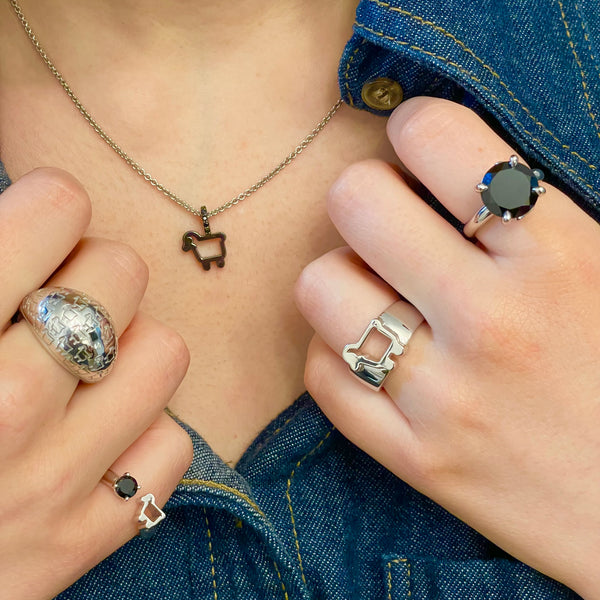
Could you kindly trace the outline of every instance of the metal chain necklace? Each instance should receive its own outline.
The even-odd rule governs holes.
[[[204,205],[199,209],[193,207],[160,183],[137,162],[131,157],[105,132],[84,106],[44,50],[28,22],[17,0],[8,0],[33,46],[45,64],[60,84],[76,108],[101,139],[141,177],[168,198],[189,212],[202,219],[203,233],[188,231],[183,236],[182,250],[187,252],[191,250],[204,269],[208,271],[213,262],[219,267],[223,267],[226,254],[225,242],[226,236],[223,232],[211,233],[209,222],[210,218],[236,205],[256,192],[288,166],[319,134],[343,104],[341,97],[305,138],[272,170],[251,186],[227,202],[210,211]],[[200,244],[208,240],[216,240],[219,244],[219,252],[208,255],[201,254]]]

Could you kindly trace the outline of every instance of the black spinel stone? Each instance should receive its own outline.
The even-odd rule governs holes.
[[[521,164],[511,167],[510,162],[500,162],[492,167],[485,175],[482,181],[489,188],[481,193],[482,201],[492,214],[501,217],[508,211],[513,219],[521,217],[532,209],[538,198],[538,194],[532,190],[538,186],[538,180],[531,169]]]
[[[129,474],[125,474],[117,479],[114,485],[114,488],[117,494],[122,498],[126,500],[134,496],[138,489],[138,484],[136,480],[131,476]]]

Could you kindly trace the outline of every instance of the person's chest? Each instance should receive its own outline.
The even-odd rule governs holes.
[[[225,233],[227,253],[224,269],[213,263],[207,272],[191,253],[182,251],[182,234],[188,230],[203,231],[201,220],[178,206],[141,178],[94,133],[55,81],[47,80],[34,90],[31,85],[2,86],[0,100],[1,157],[11,180],[38,166],[62,167],[76,176],[85,186],[93,204],[93,217],[87,235],[121,240],[134,247],[150,267],[150,282],[141,308],[182,333],[192,354],[188,375],[172,402],[172,410],[201,433],[221,456],[234,461],[263,427],[302,392],[304,356],[312,332],[293,305],[293,285],[302,268],[314,258],[343,243],[327,218],[326,197],[329,186],[347,164],[368,157],[392,158],[385,136],[385,120],[343,107],[313,144],[260,191],[210,220],[212,233]],[[116,124],[109,134],[160,182],[197,209],[203,204],[211,211],[246,189],[277,165],[326,112],[329,105],[307,107],[304,112],[291,107],[276,114],[245,108],[242,99],[239,110],[206,115],[189,107],[168,105],[162,111],[158,102],[151,100],[129,114],[111,118],[110,110],[101,108],[96,118]],[[117,124],[125,123],[122,136]]]

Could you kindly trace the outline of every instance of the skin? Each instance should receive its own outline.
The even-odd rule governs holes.
[[[3,162],[15,183],[0,199],[3,259],[0,263],[1,314],[0,361],[0,483],[0,588],[11,600],[51,598],[135,534],[136,501],[125,505],[105,484],[98,483],[106,470],[131,473],[164,504],[190,462],[190,443],[178,426],[159,414],[165,404],[200,432],[222,458],[233,465],[263,427],[303,392],[304,359],[312,331],[293,303],[293,285],[305,264],[342,242],[327,216],[325,198],[331,184],[346,165],[369,156],[392,157],[385,133],[385,120],[344,107],[318,139],[297,161],[253,198],[211,222],[213,229],[228,234],[228,264],[207,273],[180,248],[182,232],[199,226],[199,221],[155,192],[110,151],[90,129],[40,61],[4,1],[0,5],[0,138]],[[336,68],[353,20],[353,2],[299,2],[282,12],[276,3],[238,3],[231,15],[215,9],[218,3],[188,3],[175,13],[160,2],[124,2],[24,2],[23,8],[39,36],[94,115],[153,174],[194,204],[219,205],[246,188],[286,155],[338,99]],[[69,258],[70,271],[59,272],[62,284],[84,290],[101,301],[119,322],[122,349],[112,374],[99,385],[77,387],[21,323],[19,341],[8,324],[22,297],[48,279],[83,236],[86,259],[78,251]],[[65,411],[90,395],[101,395],[67,425]],[[23,490],[16,474],[35,473],[36,485]],[[214,39],[226,18],[228,43]],[[80,180],[56,170],[30,171],[42,165],[64,168]]]
[[[63,285],[84,289],[107,305],[122,332],[121,353],[112,374],[95,386],[80,386],[48,357],[23,323],[5,329],[0,339],[1,405],[0,487],[3,491],[0,548],[11,548],[10,557],[0,556],[0,580],[13,598],[46,598],[61,590],[134,534],[135,506],[124,505],[100,479],[105,470],[131,471],[164,502],[190,461],[190,442],[160,410],[167,404],[200,432],[225,459],[234,463],[260,429],[303,390],[304,355],[314,327],[318,334],[307,353],[306,385],[336,425],[375,458],[514,554],[591,598],[597,597],[593,558],[598,558],[598,490],[593,474],[600,452],[596,438],[598,380],[593,363],[600,329],[594,303],[599,281],[597,225],[554,189],[526,220],[507,229],[491,225],[481,232],[482,249],[471,245],[427,208],[386,161],[398,160],[385,141],[384,120],[344,108],[310,150],[254,198],[210,223],[228,234],[229,261],[224,270],[206,273],[172,241],[197,222],[151,190],[100,142],[76,113],[15,25],[5,3],[0,6],[0,116],[2,156],[12,177],[25,176],[0,198],[0,237],[7,260],[0,267],[2,322],[6,324],[23,296],[44,282],[76,246],[64,267],[55,276]],[[253,2],[230,4],[187,2],[175,13],[159,2],[96,3],[59,1],[23,6],[39,35],[99,121],[155,176],[195,204],[218,205],[257,179],[319,120],[338,95],[334,73],[351,24],[354,2],[296,2],[282,11],[272,2]],[[463,221],[478,208],[479,197],[469,191],[489,165],[514,153],[464,108],[419,98],[401,106],[389,123],[390,140],[400,159]],[[338,356],[344,344],[358,337],[370,319],[396,300],[401,292],[426,318],[381,395],[361,387]],[[35,471],[46,489],[33,488],[17,498],[14,474]],[[44,163],[66,168],[84,183],[94,210],[80,184],[61,171],[28,171]],[[569,326],[556,345],[556,314],[569,315]],[[431,176],[450,161],[459,167],[442,183]],[[337,180],[326,204],[326,193],[344,166],[360,160]],[[294,292],[305,322],[293,306],[293,284],[302,272]],[[30,572],[45,573],[24,590]],[[39,521],[52,524],[40,540]],[[327,252],[345,243],[353,248]],[[257,355],[265,368],[255,369]]]
[[[597,297],[600,281],[600,231],[597,224],[552,186],[523,221],[504,226],[499,218],[478,231],[478,246],[467,240],[421,200],[394,168],[380,161],[366,161],[347,168],[331,189],[328,204],[330,217],[350,247],[334,250],[305,268],[296,288],[297,302],[317,332],[308,351],[306,385],[333,422],[351,440],[399,476],[461,518],[511,554],[574,589],[586,599],[599,598],[600,581],[596,564],[600,556],[600,486],[596,474],[600,458],[597,425],[600,414],[600,377],[597,365],[600,324]],[[482,199],[472,188],[491,165],[515,153],[469,110],[439,99],[413,98],[397,108],[388,123],[388,134],[400,160],[464,223],[479,209]],[[407,351],[385,382],[385,391],[378,393],[359,383],[339,357],[345,344],[359,337],[369,320],[399,300],[399,293],[427,319],[414,333]],[[400,301],[394,312],[410,314],[414,307]],[[451,177],[438,177],[448,164],[456,165]]]
[[[169,201],[136,175],[92,131],[32,49],[5,2],[0,2],[0,122],[2,158],[13,179],[40,165],[60,167],[75,175],[86,187],[94,209],[87,235],[119,240],[133,247],[149,266],[150,280],[141,308],[181,333],[192,355],[188,374],[170,403],[171,410],[200,432],[222,458],[233,465],[265,426],[304,391],[303,365],[312,330],[293,304],[293,285],[303,267],[311,260],[342,243],[326,214],[325,197],[334,179],[350,163],[373,156],[391,160],[393,153],[385,135],[385,119],[343,107],[311,147],[264,189],[235,208],[211,220],[212,230],[226,232],[228,255],[226,267],[205,272],[193,257],[181,251],[181,236],[187,230],[200,228],[200,220]],[[284,12],[278,3],[236,2],[232,14],[220,12],[221,2],[188,2],[177,12],[164,3],[117,2],[25,2],[22,7],[48,51],[94,116],[147,170],[193,205],[214,208],[241,192],[276,165],[317,123],[338,98],[337,66],[353,22],[354,2],[295,2]],[[214,38],[226,35],[227,44]]]

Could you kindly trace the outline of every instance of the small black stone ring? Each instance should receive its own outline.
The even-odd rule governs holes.
[[[138,483],[136,479],[127,472],[120,476],[119,476],[111,470],[108,470],[105,474],[102,479],[103,482],[108,484],[114,491],[116,495],[126,501],[133,497],[141,487]]]
[[[538,183],[544,179],[544,173],[539,169],[531,169],[520,163],[517,155],[512,155],[508,162],[499,162],[489,169],[475,189],[481,194],[483,205],[478,211],[465,225],[463,230],[466,237],[473,237],[478,229],[483,225],[493,216],[501,217],[503,222],[507,223],[514,219],[521,220],[535,205],[539,196],[547,191]]]

